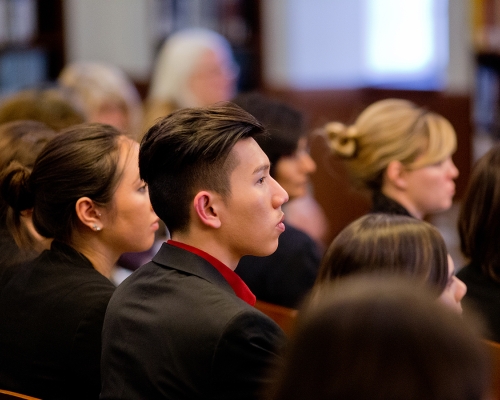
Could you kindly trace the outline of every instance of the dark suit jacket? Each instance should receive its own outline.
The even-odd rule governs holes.
[[[120,285],[111,300],[106,314],[103,331],[102,375],[103,387],[100,399],[232,399],[255,399],[259,390],[269,379],[267,372],[284,342],[284,335],[280,328],[269,318],[237,297],[231,287],[223,277],[208,261],[190,252],[165,243],[153,260],[136,271]]]
[[[271,255],[266,257],[246,256],[242,258],[235,272],[242,278],[259,300],[292,308],[298,308],[305,295],[309,292],[315,282],[321,259],[321,254],[314,240],[305,233],[287,224],[285,232],[280,235],[277,250]]]
[[[398,215],[413,217],[403,206],[391,198],[387,197],[383,193],[379,191],[375,191],[373,194],[372,201],[373,202],[372,207],[370,211],[372,213],[378,213]]]
[[[89,260],[70,247],[61,243],[54,242],[50,251],[44,251],[39,257],[19,267],[8,281],[2,279],[0,287],[0,388],[19,392],[46,399],[97,399],[100,391],[100,368],[101,331],[107,304],[115,288],[111,282],[94,269]]]

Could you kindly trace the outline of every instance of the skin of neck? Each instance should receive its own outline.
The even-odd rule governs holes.
[[[95,232],[86,227],[81,230],[77,230],[74,234],[69,245],[89,259],[95,269],[104,276],[109,279],[110,279],[113,267],[119,259],[120,254],[112,250],[102,239],[103,232]]]
[[[419,210],[417,208],[413,202],[408,196],[406,191],[391,184],[387,182],[383,184],[381,189],[382,193],[389,198],[395,201],[405,208],[412,216],[418,219],[422,220],[424,217],[423,213]]]

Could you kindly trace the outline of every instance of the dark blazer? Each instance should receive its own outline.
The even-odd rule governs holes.
[[[38,254],[33,250],[20,249],[15,242],[13,237],[6,227],[0,224],[0,281],[5,278],[2,275],[11,273],[12,269],[17,269],[18,265],[27,261],[33,260]]]
[[[403,206],[391,198],[387,197],[383,193],[379,191],[374,191],[372,198],[372,207],[370,211],[372,213],[378,213],[398,215],[408,216],[413,217]]]
[[[269,318],[237,297],[231,287],[223,277],[208,261],[190,252],[165,243],[151,262],[139,268],[118,287],[110,302],[105,319],[103,331],[102,375],[103,387],[100,399],[232,399],[255,399],[262,386],[269,381],[268,369],[277,358],[284,341],[284,335],[280,328]]]
[[[259,300],[292,308],[298,308],[301,301],[312,287],[315,281],[321,260],[321,254],[314,240],[304,232],[287,224],[285,232],[280,235],[277,250],[272,254],[266,257],[246,256],[242,258],[235,272],[242,278]]]
[[[500,342],[500,283],[492,279],[483,273],[479,264],[472,263],[462,268],[457,274],[457,277],[465,283],[467,287],[467,292],[462,301],[464,308],[464,313],[466,316],[469,312],[478,313],[482,316],[489,330],[487,337],[495,342]]]
[[[115,287],[110,281],[95,270],[89,260],[72,248],[59,242],[54,242],[50,250],[43,252],[39,257],[19,267],[8,281],[2,280],[0,287],[0,388],[23,393],[45,399],[97,399],[100,391],[100,365],[101,331],[106,307]]]

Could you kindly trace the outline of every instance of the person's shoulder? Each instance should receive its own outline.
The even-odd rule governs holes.
[[[255,326],[259,326],[267,328],[271,331],[280,332],[281,328],[277,324],[277,323],[268,316],[253,306],[246,304],[246,306],[241,306],[238,312],[236,312],[228,322],[228,325],[239,325],[244,328]]]
[[[112,282],[95,270],[93,271],[86,271],[75,279],[72,279],[66,282],[67,286],[67,290],[60,290],[61,302],[65,302],[70,309],[73,308],[83,313],[90,309],[101,310],[104,312],[116,288]],[[64,279],[60,282],[63,287],[66,284]]]
[[[278,352],[282,349],[286,342],[286,335],[276,322],[262,312],[251,306],[241,308],[240,312],[235,313],[226,323],[221,333],[221,341],[232,342],[242,342],[251,347],[257,344],[262,347],[267,347],[270,352]]]

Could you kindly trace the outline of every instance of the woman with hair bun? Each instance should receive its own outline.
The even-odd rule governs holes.
[[[14,215],[6,202],[0,197],[0,276],[7,272],[10,268],[15,267],[22,262],[32,259],[50,245],[50,241],[38,235],[31,224],[31,212],[28,210],[19,214]],[[42,122],[27,120],[19,120],[0,124],[0,173],[6,169],[13,161],[18,161],[28,168],[32,168],[37,155],[48,141],[58,134]],[[8,227],[13,225],[18,225],[14,236]]]
[[[455,191],[454,179],[458,177],[458,171],[451,158],[456,149],[456,134],[451,124],[443,117],[418,106],[409,101],[400,99],[386,99],[374,103],[365,109],[350,127],[336,121],[329,123],[322,129],[329,141],[332,152],[345,160],[348,170],[356,184],[372,191],[373,197],[372,211],[413,216],[422,220],[426,215],[450,209]]]
[[[147,186],[140,178],[138,166],[138,143],[121,134],[112,126],[95,123],[78,125],[68,129],[50,141],[39,154],[31,171],[18,163],[12,165],[4,172],[0,185],[3,197],[16,215],[31,209],[33,224],[39,235],[53,239],[50,250],[43,251],[37,258],[22,265],[7,279],[0,281],[0,317],[3,322],[0,326],[0,388],[41,398],[60,399],[98,399],[101,385],[100,380],[101,331],[106,307],[115,287],[109,279],[112,268],[121,254],[128,251],[144,251],[151,247],[159,221],[151,207]]]

